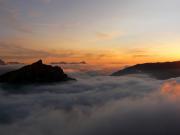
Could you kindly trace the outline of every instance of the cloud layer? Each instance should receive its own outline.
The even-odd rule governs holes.
[[[180,132],[179,128],[180,120],[179,112],[180,114],[179,100],[178,98],[180,89],[179,88],[180,78],[163,81],[156,80],[143,75],[137,76],[138,75],[119,77],[112,77],[99,75],[92,77],[91,76],[84,78],[77,74],[73,74],[79,81],[60,84],[48,85],[29,86],[17,88],[16,89],[19,93],[11,93],[7,92],[13,88],[1,85],[0,90],[0,134],[5,135],[60,135],[108,135],[112,134],[117,135],[121,134],[126,135],[132,135],[136,134],[141,135],[159,135],[161,134],[166,135],[179,134]]]

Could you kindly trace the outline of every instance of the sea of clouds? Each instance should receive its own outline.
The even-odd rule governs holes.
[[[65,83],[59,83],[51,85],[33,85],[18,87],[5,86],[0,83],[0,135],[173,135],[180,134],[180,78],[176,78],[162,81],[151,78],[145,75],[135,75],[118,77],[114,77],[106,75],[105,72],[98,69],[91,68],[91,71],[83,70],[78,71],[72,68],[68,67],[69,75],[76,78],[78,80]],[[0,67],[0,73],[17,68],[12,66],[8,68]]]

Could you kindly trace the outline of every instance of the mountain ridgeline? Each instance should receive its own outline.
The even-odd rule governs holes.
[[[24,84],[41,83],[46,83],[61,82],[71,80],[75,80],[75,79],[68,77],[60,67],[56,66],[46,65],[42,63],[42,60],[40,60],[30,65],[25,66],[17,70],[6,73],[0,76],[0,82],[4,83],[19,84]]]
[[[180,61],[176,61],[174,62],[169,62],[153,63],[137,64],[138,65],[131,66],[116,72],[111,75],[113,76],[120,76],[132,74],[146,74],[157,79],[162,80],[178,77],[180,77]]]

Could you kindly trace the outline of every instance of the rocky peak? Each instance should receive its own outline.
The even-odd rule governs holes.
[[[43,64],[42,60],[40,60],[30,65],[25,66],[17,70],[6,73],[0,76],[0,82],[11,83],[25,84],[28,83],[44,83],[59,82],[63,81],[74,80],[66,75],[61,67],[54,67],[50,65]]]

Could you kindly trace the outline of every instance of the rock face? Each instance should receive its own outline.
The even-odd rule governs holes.
[[[48,65],[43,64],[41,59],[31,65],[25,66],[17,70],[6,73],[0,76],[0,82],[10,83],[21,84],[38,83],[45,83],[60,82],[64,81],[73,80],[73,79],[67,76],[60,67],[56,66],[55,67]]]
[[[180,61],[176,61],[174,62],[155,63],[151,63],[139,64],[129,67],[126,68],[117,72],[113,73],[112,76],[119,76],[131,74],[146,74],[150,75],[150,76],[160,80],[170,79],[171,78],[180,77]]]
[[[0,65],[6,65],[6,63],[2,60],[0,58]]]

